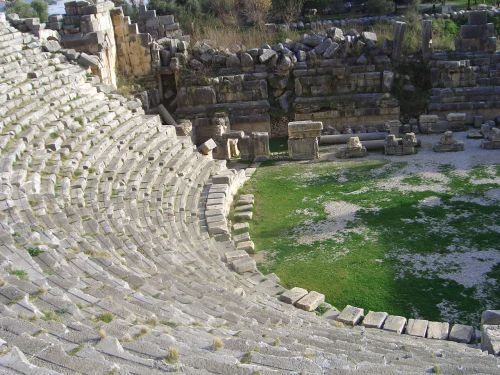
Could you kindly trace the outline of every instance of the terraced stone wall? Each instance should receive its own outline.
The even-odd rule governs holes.
[[[498,66],[500,59],[500,53],[496,52],[496,38],[493,23],[487,23],[487,12],[477,11],[468,13],[468,25],[461,25],[461,31],[456,43],[456,51],[441,51],[433,53],[429,64],[431,68],[431,80],[433,87],[429,101],[428,110],[430,114],[436,114],[442,117],[451,112],[467,112],[467,121],[472,124],[474,116],[479,116],[485,119],[493,119],[498,115],[500,107],[500,73]]]

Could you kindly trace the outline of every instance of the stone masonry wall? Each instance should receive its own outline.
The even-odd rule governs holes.
[[[61,42],[64,47],[97,56],[99,59],[98,63],[92,66],[92,71],[101,78],[102,82],[111,85],[116,86],[116,75],[117,55],[113,24],[111,19],[110,10],[114,8],[114,4],[109,1],[98,3],[93,5],[85,1],[74,1],[65,3],[66,14],[63,19],[63,24],[59,31],[62,35]]]

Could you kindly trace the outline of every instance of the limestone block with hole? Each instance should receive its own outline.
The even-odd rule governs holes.
[[[421,337],[425,337],[428,327],[429,321],[425,320],[417,319],[409,319],[408,322],[406,329],[406,333],[409,335]]]
[[[400,334],[403,332],[407,321],[406,317],[389,315],[386,320],[384,324],[383,329],[388,331],[393,332]]]
[[[342,322],[342,323],[354,326],[354,325],[358,324],[363,317],[364,313],[364,309],[356,307],[349,305],[347,305],[342,311],[338,317],[337,316],[337,321]]]
[[[449,335],[449,323],[445,322],[434,322],[430,321],[428,325],[427,334],[427,338],[432,339],[447,340]]]
[[[369,311],[369,312],[363,320],[362,325],[368,328],[381,328],[383,325],[388,315],[388,313],[384,312],[379,312]]]

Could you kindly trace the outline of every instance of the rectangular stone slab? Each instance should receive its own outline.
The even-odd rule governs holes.
[[[471,326],[459,324],[454,324],[451,329],[449,336],[449,340],[462,343],[469,343],[471,342],[474,335],[474,328]]]
[[[253,216],[253,213],[250,211],[246,211],[244,212],[239,212],[234,214],[234,216],[235,220],[239,221],[248,220],[252,220]]]
[[[255,246],[253,242],[254,241],[242,241],[237,244],[237,250],[243,250],[249,253],[254,253],[255,251]]]
[[[305,289],[297,287],[295,287],[291,289],[286,291],[282,294],[280,295],[279,300],[286,303],[290,304],[294,304],[308,293]]]
[[[248,232],[243,232],[245,233],[238,234],[233,236],[233,241],[236,243],[248,241],[252,241],[251,240],[250,236]]]
[[[369,311],[369,312],[363,320],[362,325],[368,328],[381,328],[383,325],[388,315],[388,313],[384,312],[379,312]]]
[[[229,263],[230,263],[238,259],[248,258],[249,257],[247,253],[245,251],[241,250],[237,250],[233,251],[227,252],[225,254],[226,262]]]
[[[253,207],[253,205],[241,205],[243,206],[239,206],[235,208],[235,212],[239,212],[252,211]]]
[[[233,231],[236,233],[244,233],[249,231],[249,223],[245,223],[247,222],[243,223],[235,223],[233,226]]]
[[[252,272],[256,270],[256,265],[255,260],[253,260],[253,259],[249,257],[247,258],[238,259],[232,262],[232,266],[235,271],[240,274],[242,274],[246,272]]]
[[[385,321],[383,329],[388,331],[393,332],[400,334],[403,332],[407,321],[405,317],[389,315]]]
[[[424,337],[426,336],[426,334],[429,322],[427,320],[415,319],[409,319],[408,322],[406,329],[406,333],[413,336]]]
[[[224,205],[226,201],[222,198],[213,198],[215,199],[210,198],[212,199],[207,199],[207,206],[220,205]]]
[[[500,325],[485,325],[482,327],[481,340],[481,349],[487,352],[496,356],[500,356]]]
[[[486,310],[482,313],[481,320],[481,325],[485,324],[486,325],[500,325],[500,310]]]
[[[430,321],[428,327],[427,334],[427,338],[432,339],[447,340],[449,335],[449,323],[445,322],[434,322]]]
[[[302,138],[319,137],[323,128],[323,123],[320,121],[313,121],[307,120],[305,121],[296,121],[288,123],[288,133],[290,138]]]
[[[337,321],[339,321],[345,324],[351,325],[353,326],[359,323],[359,322],[363,317],[364,313],[364,309],[356,307],[349,305],[347,305],[342,311],[338,317],[337,316]]]
[[[306,311],[312,311],[316,309],[319,305],[325,301],[325,297],[324,295],[314,291],[310,291],[308,294],[295,303],[295,306]]]

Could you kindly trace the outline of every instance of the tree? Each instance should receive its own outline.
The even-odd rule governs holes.
[[[301,13],[304,5],[304,0],[273,0],[273,13],[279,21],[290,22],[296,21],[298,17]]]
[[[6,5],[6,13],[9,14],[15,13],[18,14],[20,18],[30,18],[37,17],[37,14],[35,10],[27,3],[22,0],[15,0],[8,2]]]
[[[46,1],[42,0],[33,0],[31,4],[31,6],[36,13],[37,13],[38,17],[42,23],[46,23],[48,20],[48,4]]]
[[[393,3],[392,1],[384,0],[368,0],[366,3],[366,9],[367,13],[372,14],[376,14],[380,15],[383,14],[387,14],[391,12]]]

